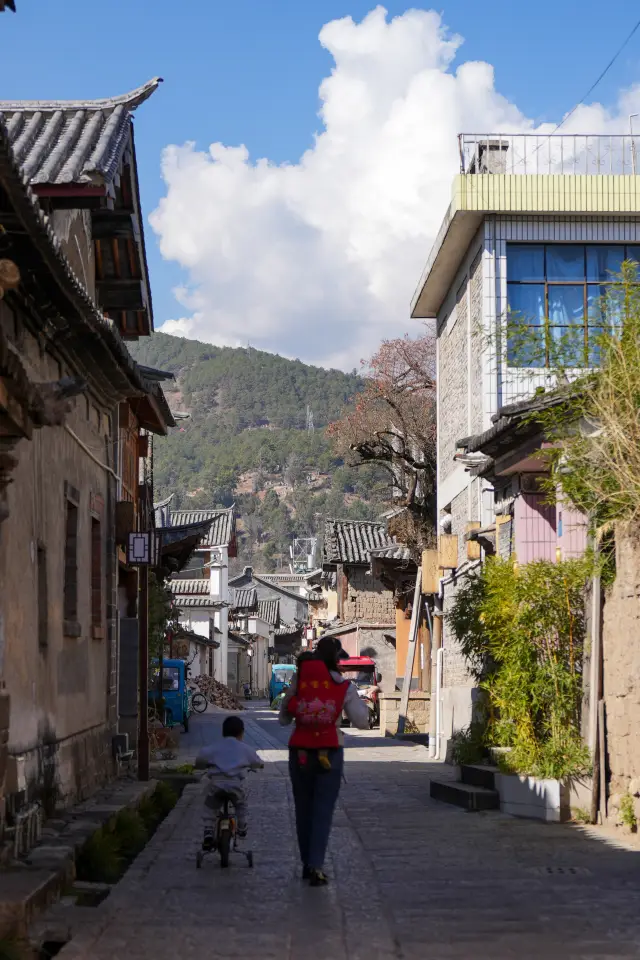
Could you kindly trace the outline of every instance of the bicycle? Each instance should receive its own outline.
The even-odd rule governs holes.
[[[196,868],[201,868],[205,857],[208,853],[219,852],[221,868],[228,868],[229,864],[231,851],[237,851],[237,822],[235,813],[231,813],[230,808],[234,798],[222,790],[218,795],[223,807],[218,812],[213,836],[205,834],[201,848],[198,852],[196,858]],[[249,851],[241,851],[251,869],[254,865],[253,852]]]
[[[191,698],[191,709],[197,714],[203,713],[207,710],[208,702],[204,694],[198,691],[193,691]]]

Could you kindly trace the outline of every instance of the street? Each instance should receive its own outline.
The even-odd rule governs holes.
[[[346,778],[335,819],[327,871],[333,882],[324,890],[308,889],[300,879],[294,839],[292,802],[286,767],[287,730],[280,729],[275,714],[256,703],[244,712],[248,741],[262,752],[266,768],[250,780],[250,845],[256,857],[253,872],[239,856],[224,873],[213,855],[198,872],[194,863],[202,832],[201,787],[188,787],[176,808],[106,901],[94,910],[96,922],[60,952],[62,960],[167,960],[217,957],[250,960],[464,960],[471,958],[543,958],[547,960],[634,957],[640,956],[639,855],[595,838],[587,829],[519,820],[494,812],[470,814],[429,799],[428,775],[446,775],[444,766],[429,762],[426,748],[381,738],[375,733],[346,732],[347,757]],[[218,732],[224,713],[212,712],[194,719],[190,735],[182,737],[181,761]]]

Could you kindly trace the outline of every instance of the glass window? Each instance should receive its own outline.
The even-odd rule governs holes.
[[[509,244],[508,248],[507,269],[508,281],[514,281],[527,282],[544,280],[544,246],[535,244]]]
[[[558,281],[583,280],[585,276],[584,245],[562,244],[547,245],[546,252],[546,277],[548,281]]]
[[[583,368],[585,364],[585,327],[581,324],[569,326],[551,326],[549,332],[549,356],[548,360],[549,366],[559,368]]]
[[[625,248],[621,245],[588,245],[586,249],[587,257],[587,280],[608,281],[615,280],[621,269],[621,265],[625,257]]]
[[[528,325],[537,326],[544,325],[545,315],[545,291],[544,284],[528,284],[524,285],[514,284],[508,284],[508,304],[509,314],[517,317],[518,321]]]
[[[548,317],[551,325],[560,325],[583,324],[584,312],[584,285],[549,285],[548,289]]]

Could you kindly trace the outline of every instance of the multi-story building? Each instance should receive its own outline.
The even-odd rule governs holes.
[[[636,174],[636,145],[630,136],[460,136],[461,171],[453,181],[452,198],[412,303],[412,317],[435,321],[437,336],[438,428],[438,517],[443,530],[458,537],[458,566],[440,582],[445,614],[462,573],[480,561],[484,550],[496,549],[496,525],[500,531],[497,548],[526,560],[555,555],[556,546],[566,540],[556,509],[549,509],[536,481],[541,466],[534,456],[500,464],[500,471],[486,472],[486,457],[472,440],[482,434],[485,449],[492,430],[501,430],[500,411],[532,396],[536,388],[552,386],[557,344],[564,342],[572,346],[562,365],[576,370],[593,364],[597,332],[602,325],[601,298],[624,258],[640,258],[640,178]],[[440,742],[442,756],[452,731],[468,725],[477,692],[444,618],[441,677],[433,670],[433,689],[441,683],[441,715]]]

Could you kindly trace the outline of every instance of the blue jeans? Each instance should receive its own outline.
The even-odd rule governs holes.
[[[328,751],[331,761],[331,770],[325,770],[318,761],[317,752],[312,750],[306,751],[306,763],[300,764],[299,750],[291,749],[289,756],[289,767],[295,807],[297,836],[301,860],[304,866],[318,870],[322,869],[328,844],[334,810],[339,794],[343,772],[344,754],[341,748]]]

